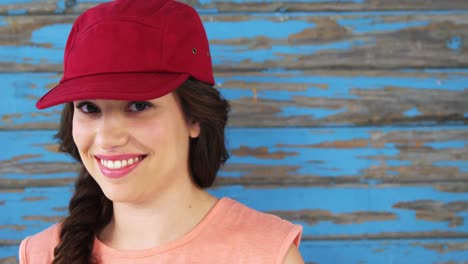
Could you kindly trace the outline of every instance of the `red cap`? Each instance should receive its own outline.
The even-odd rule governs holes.
[[[64,59],[64,74],[59,84],[42,97],[36,104],[37,108],[42,109],[70,101],[92,99],[137,100],[147,100],[160,97],[174,90],[190,77],[214,85],[214,80],[209,45],[203,25],[197,12],[191,6],[172,0],[117,0],[112,2],[101,4],[88,10],[78,17],[73,26],[66,45]]]

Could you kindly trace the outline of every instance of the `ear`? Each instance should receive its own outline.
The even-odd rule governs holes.
[[[189,130],[190,128],[189,134],[190,138],[197,138],[199,136],[200,132],[200,126],[199,122],[191,122],[190,126]]]

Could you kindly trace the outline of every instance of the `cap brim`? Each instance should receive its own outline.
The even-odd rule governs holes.
[[[136,100],[149,100],[163,96],[178,88],[181,84],[189,78],[190,74],[178,73],[110,73],[106,74],[93,75],[72,79],[59,84],[37,101],[36,106],[38,109],[42,109],[54,106],[60,104],[80,100],[105,99],[133,101]]]

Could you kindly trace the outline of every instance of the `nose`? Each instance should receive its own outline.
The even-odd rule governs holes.
[[[123,119],[117,115],[108,114],[110,115],[104,115],[100,118],[96,133],[95,142],[101,149],[106,150],[112,150],[125,145],[128,141],[129,138],[128,129]]]

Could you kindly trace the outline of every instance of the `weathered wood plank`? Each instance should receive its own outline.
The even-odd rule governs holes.
[[[445,128],[405,128],[379,129],[375,128],[347,129],[229,129],[229,144],[233,157],[221,173],[217,186],[211,191],[218,196],[230,196],[260,210],[272,212],[306,226],[305,235],[309,239],[335,240],[354,239],[383,239],[403,237],[468,237],[465,224],[468,208],[468,178],[467,167],[468,151],[465,146],[468,134],[465,128],[449,127]],[[0,232],[0,240],[18,239],[29,232],[36,232],[46,225],[59,220],[71,191],[70,185],[76,169],[64,155],[55,152],[55,147],[50,145],[51,131],[1,132],[0,143],[10,151],[0,154],[0,193],[1,209],[9,214],[0,217],[4,230]],[[457,188],[464,185],[465,189],[453,191],[438,186]],[[282,188],[278,186],[292,186],[289,188]],[[291,187],[295,185],[311,187]],[[39,186],[58,186],[44,188]]]
[[[468,237],[466,226],[468,207],[468,150],[465,145],[468,139],[467,129],[463,127],[430,127],[426,128],[359,128],[314,129],[228,129],[228,137],[232,158],[221,172],[216,187],[210,191],[217,196],[229,196],[257,209],[275,213],[288,219],[304,224],[307,239],[384,239],[393,238]],[[0,153],[0,210],[9,213],[0,215],[0,241],[17,240],[29,233],[36,232],[63,216],[76,168],[68,157],[56,152],[56,148],[52,143],[52,131],[0,132],[0,144],[9,151]]]
[[[301,69],[345,68],[360,69],[376,68],[383,69],[406,68],[427,68],[468,67],[468,11],[454,11],[453,12],[405,13],[323,13],[311,14],[297,13],[285,15],[240,14],[235,16],[229,15],[206,15],[202,16],[211,44],[214,66],[217,71],[238,70],[256,70],[276,68]],[[0,17],[4,25],[0,29],[0,71],[6,72],[19,71],[60,71],[65,41],[75,15],[61,16],[20,16]]]
[[[396,1],[374,0],[347,0],[349,1],[335,0],[307,1],[303,0],[292,1],[282,0],[265,1],[253,0],[242,1],[234,0],[226,0],[222,1],[212,0],[182,0],[192,5],[200,12],[286,12],[296,12],[319,11],[325,10],[332,11],[364,11],[377,10],[381,11],[392,10],[390,11],[399,10],[405,11],[410,10],[457,10],[468,9],[468,4],[462,0],[450,0],[452,1],[438,0],[427,1],[421,0],[400,0]],[[0,5],[0,14],[16,15],[21,14],[41,14],[48,13],[52,14],[67,13],[80,13],[87,9],[97,4],[106,1],[96,0],[35,0],[31,1],[3,0]]]
[[[468,124],[468,71],[464,70],[445,71],[440,69],[432,71],[289,71],[229,73],[216,74],[217,86],[224,96],[231,101],[232,109],[229,123],[229,127],[277,127],[352,126],[398,124],[415,125],[444,124]],[[21,129],[55,129],[58,125],[61,106],[39,111],[34,106],[37,99],[57,83],[61,76],[55,73],[0,73],[0,87],[4,101],[0,107],[0,129],[6,130]]]
[[[468,263],[468,256],[466,252],[468,244],[466,240],[455,241],[445,240],[390,240],[378,242],[371,241],[367,242],[306,242],[302,244],[301,251],[306,261],[310,263],[323,264],[342,263],[357,264],[368,263],[391,264],[399,263],[404,264],[408,263],[415,264],[464,264]],[[442,250],[438,250],[439,246]]]
[[[338,263],[357,264],[368,263],[391,264],[400,263],[423,264],[464,264],[468,263],[468,259],[464,251],[468,250],[468,240],[464,239],[460,240],[432,239],[430,240],[394,240],[374,242],[352,241],[339,242],[339,241],[330,242],[326,241],[321,242],[309,241],[304,241],[301,243],[300,250],[307,264],[326,264]],[[0,247],[0,264],[18,264],[17,257],[17,247],[13,246],[7,247]],[[452,261],[455,259],[459,261]]]
[[[468,193],[458,194],[437,192],[428,187],[371,188],[304,188],[306,187],[266,189],[243,188],[239,186],[214,187],[210,192],[219,197],[226,196],[234,198],[252,207],[262,211],[274,213],[304,226],[304,240],[368,240],[442,238],[468,238],[467,225],[467,207]],[[1,207],[2,211],[8,213],[0,215],[1,224],[0,231],[0,244],[6,245],[17,242],[29,234],[37,232],[61,219],[65,215],[67,202],[71,194],[71,187],[50,187],[28,188],[21,192],[7,192],[0,191],[0,199],[6,202]],[[434,206],[428,207],[424,219],[418,216],[419,211],[407,210],[400,210],[399,205],[403,202],[417,202],[430,200],[434,201]],[[465,204],[456,208],[448,206],[453,216],[446,219],[441,219],[437,204]],[[34,201],[27,201],[27,197],[33,197],[39,195],[48,199]],[[454,218],[460,218],[456,225],[449,223]],[[380,214],[392,215],[392,217],[374,217]]]
[[[468,192],[468,130],[464,127],[430,127],[410,128],[349,128],[305,129],[237,129],[233,128],[228,130],[229,148],[232,155],[230,160],[220,173],[217,182],[218,186],[233,185],[241,185],[249,187],[307,186],[326,187],[370,187],[429,186],[445,192],[458,193]],[[70,184],[77,168],[68,156],[58,153],[52,139],[53,131],[0,132],[0,144],[10,151],[0,153],[0,184],[2,188],[15,189],[36,186],[61,186]]]

